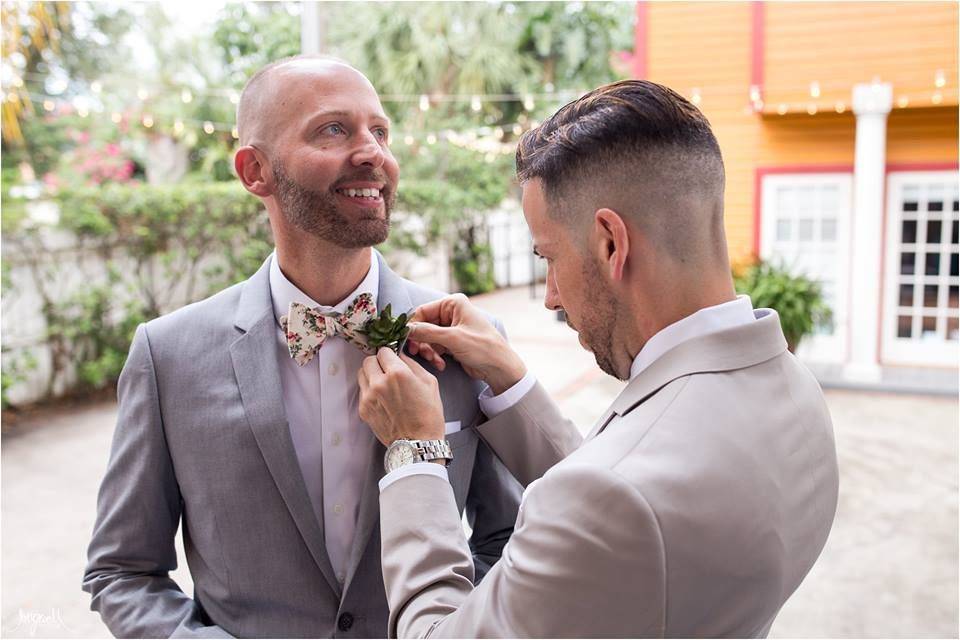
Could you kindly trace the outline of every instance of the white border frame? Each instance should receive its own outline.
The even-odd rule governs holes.
[[[957,171],[906,171],[901,172],[890,172],[887,179],[886,240],[884,251],[884,292],[883,313],[881,319],[881,344],[880,359],[883,364],[926,367],[930,366],[957,367],[960,356],[960,341],[939,340],[926,342],[897,337],[897,323],[899,304],[899,238],[902,219],[900,212],[903,188],[907,185],[949,184],[958,180]],[[953,216],[949,185],[944,208],[944,224],[941,231],[949,240],[951,232]],[[949,258],[944,272],[939,277],[938,284],[960,284],[960,277],[949,277]],[[919,262],[916,268],[921,269]]]
[[[853,174],[849,172],[824,172],[820,173],[782,173],[763,175],[762,182],[760,257],[764,259],[777,259],[773,252],[776,235],[776,189],[782,185],[796,186],[813,185],[817,186],[834,185],[839,189],[840,208],[837,213],[837,225],[836,236],[838,267],[836,279],[836,294],[837,308],[833,309],[834,334],[830,335],[819,335],[807,336],[801,341],[797,355],[807,361],[842,365],[847,360],[849,348],[848,339],[849,290],[850,282],[850,229],[853,213],[852,191],[853,187]]]

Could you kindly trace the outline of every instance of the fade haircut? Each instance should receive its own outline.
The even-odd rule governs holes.
[[[520,139],[516,155],[517,178],[521,183],[539,178],[547,202],[548,216],[576,230],[592,224],[594,211],[606,207],[633,221],[669,252],[682,259],[716,251],[703,245],[723,244],[724,259],[723,208],[724,170],[720,148],[706,118],[692,103],[665,86],[642,80],[625,80],[602,86],[569,103]]]
[[[296,60],[309,59],[324,60],[350,66],[347,62],[333,56],[321,54],[300,54],[279,59],[268,63],[253,74],[246,83],[241,93],[237,108],[236,119],[239,141],[241,145],[251,144],[264,135],[258,129],[263,123],[262,115],[267,101],[275,99],[275,95],[265,95],[265,90],[269,88],[267,84],[270,76],[275,69]]]

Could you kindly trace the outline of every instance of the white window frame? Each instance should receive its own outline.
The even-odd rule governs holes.
[[[881,336],[881,361],[884,365],[957,367],[960,354],[959,342],[942,339],[917,340],[897,337],[898,318],[901,314],[899,302],[901,232],[902,216],[902,196],[904,187],[916,185],[923,187],[933,184],[943,184],[947,186],[945,197],[940,237],[946,237],[946,249],[941,249],[941,274],[927,277],[923,272],[924,266],[917,260],[913,278],[915,289],[919,286],[919,292],[915,291],[914,304],[919,299],[922,305],[923,284],[938,284],[937,331],[942,332],[949,316],[958,316],[958,309],[947,309],[948,285],[960,285],[960,276],[949,276],[949,256],[953,246],[949,242],[952,231],[952,222],[958,214],[952,211],[951,184],[955,187],[958,179],[956,171],[906,171],[888,173],[887,185],[886,242],[884,257],[884,297]],[[917,245],[931,246],[921,242],[926,236],[926,225],[917,224]],[[918,322],[914,321],[913,331],[917,329]],[[913,304],[911,310],[922,308]]]
[[[837,213],[836,244],[837,248],[837,271],[835,279],[835,292],[836,308],[832,309],[834,332],[830,335],[817,334],[805,337],[800,343],[797,355],[806,361],[830,364],[841,364],[846,361],[848,352],[848,320],[850,265],[850,228],[853,211],[852,202],[853,174],[849,172],[825,172],[821,173],[788,173],[763,175],[761,186],[761,224],[760,257],[767,260],[779,261],[788,268],[794,266],[774,253],[777,230],[777,189],[784,186],[799,187],[810,185],[818,187],[827,186],[837,186],[840,207]]]

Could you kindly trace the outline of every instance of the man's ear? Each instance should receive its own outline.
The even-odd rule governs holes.
[[[267,169],[259,150],[251,146],[243,146],[237,150],[234,159],[235,170],[245,188],[253,194],[262,198],[273,195],[272,188],[267,179]]]
[[[622,280],[630,247],[630,240],[626,224],[621,216],[611,209],[603,208],[596,211],[594,221],[595,249],[602,264],[606,265],[611,279],[615,281]]]

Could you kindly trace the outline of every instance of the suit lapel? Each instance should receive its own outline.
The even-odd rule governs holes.
[[[725,330],[699,336],[678,345],[664,354],[629,382],[591,431],[586,440],[596,437],[616,418],[624,415],[671,382],[682,377],[699,373],[727,371],[745,368],[768,360],[784,352],[787,347],[777,313],[768,309],[755,310],[755,318],[753,322]]]
[[[322,521],[318,521],[310,500],[299,466],[286,417],[277,359],[276,328],[269,288],[269,267],[271,258],[244,284],[234,324],[245,333],[229,347],[243,405],[249,424],[262,455],[282,497],[303,539],[328,583],[339,596],[341,591],[325,549]]]
[[[344,588],[348,587],[368,546],[371,535],[379,520],[379,481],[384,474],[383,465],[385,447],[373,436],[371,431],[365,478],[358,513],[356,532],[349,557]],[[412,303],[404,281],[387,267],[381,255],[377,252],[377,258],[379,262],[379,282],[377,302],[378,311],[387,305],[391,305],[394,316],[411,311]]]

